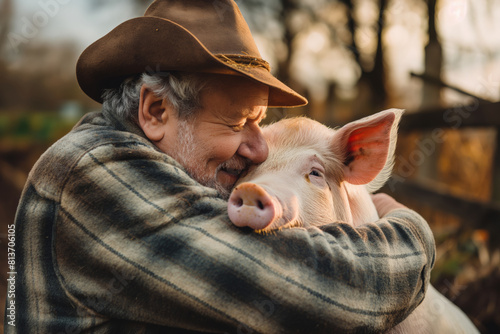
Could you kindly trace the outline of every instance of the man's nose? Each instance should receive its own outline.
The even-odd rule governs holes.
[[[264,138],[261,128],[255,124],[251,124],[245,132],[245,136],[243,140],[238,149],[238,153],[239,155],[249,159],[255,164],[263,163],[267,158],[269,152],[267,143]]]

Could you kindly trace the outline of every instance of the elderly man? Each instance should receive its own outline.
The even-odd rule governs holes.
[[[78,80],[83,90],[91,97],[103,103],[102,112],[86,115],[74,129],[46,152],[31,172],[19,206],[16,221],[16,276],[15,295],[7,298],[5,333],[296,333],[382,332],[403,320],[423,300],[435,254],[433,237],[425,221],[409,209],[391,210],[402,206],[388,198],[379,199],[378,210],[388,214],[376,224],[355,229],[343,224],[333,224],[320,228],[284,230],[271,235],[263,235],[233,226],[227,216],[225,199],[241,172],[267,158],[267,147],[259,127],[268,106],[290,107],[305,104],[306,100],[272,76],[267,63],[261,58],[248,28],[233,0],[156,0],[143,16],[125,22],[83,52],[77,66]]]

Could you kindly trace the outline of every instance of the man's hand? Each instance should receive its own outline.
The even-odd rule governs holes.
[[[407,209],[407,207],[400,203],[396,201],[391,197],[388,195],[384,193],[379,193],[377,194],[372,194],[371,197],[374,204],[380,217],[384,216],[391,211],[397,209]]]

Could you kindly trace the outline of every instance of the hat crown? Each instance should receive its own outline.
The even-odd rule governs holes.
[[[149,16],[169,20],[181,26],[189,31],[213,54],[237,55],[243,55],[262,58],[253,38],[251,32],[238,7],[233,0],[157,0],[152,3],[146,11],[145,16]]]
[[[262,60],[250,30],[234,0],[157,0],[151,4],[144,16],[127,20],[88,47],[81,55],[77,64],[77,77],[82,90],[95,101],[102,102],[103,92],[107,89],[117,89],[125,79],[143,73],[185,72],[206,73],[243,76],[269,86],[269,106],[277,107],[297,106],[306,104],[307,100],[281,82],[270,73],[268,63]]]

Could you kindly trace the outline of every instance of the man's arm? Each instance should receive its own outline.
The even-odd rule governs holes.
[[[55,240],[55,256],[61,279],[67,291],[79,305],[104,316],[196,330],[276,333],[313,332],[317,333],[382,331],[395,325],[411,312],[423,299],[435,254],[433,237],[425,221],[411,210],[395,210],[375,224],[354,228],[346,224],[333,224],[317,228],[285,230],[266,235],[234,227],[226,216],[226,202],[218,198],[214,190],[201,186],[192,180],[168,157],[151,149],[130,146],[103,145],[87,153],[74,168],[63,192]]]

